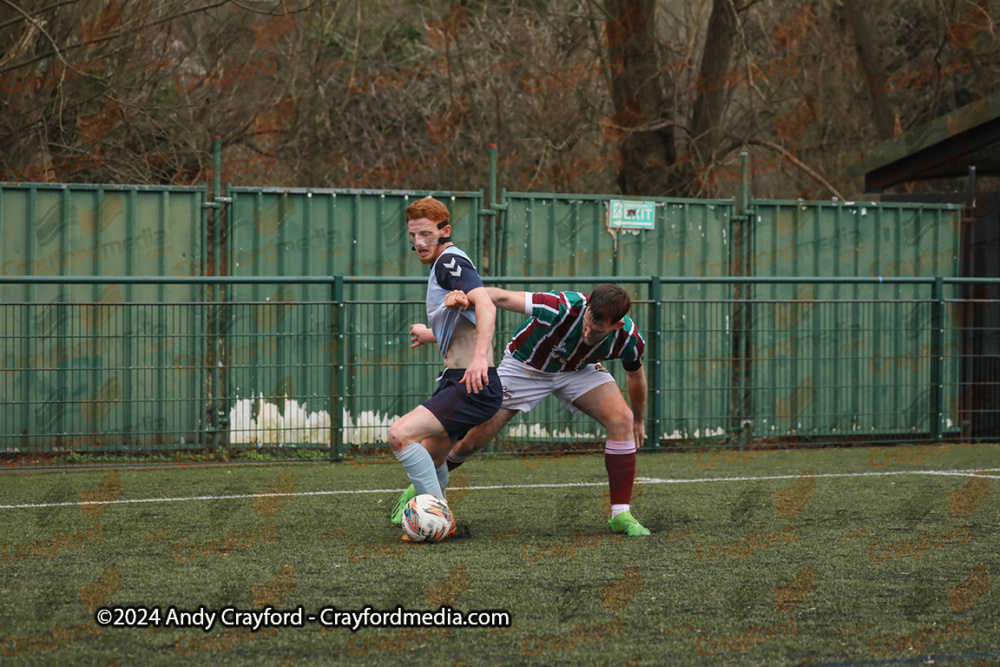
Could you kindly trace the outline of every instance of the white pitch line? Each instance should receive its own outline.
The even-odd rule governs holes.
[[[86,501],[34,504],[8,505],[0,505],[0,509],[43,508],[52,507],[86,505],[99,505],[160,502],[175,502],[205,500],[243,499],[248,498],[338,495],[351,495],[371,493],[400,493],[405,489],[397,488],[395,489],[369,489],[324,491],[285,493],[257,493],[221,496],[205,496],[173,498],[124,499],[104,501]],[[468,490],[510,488],[536,488],[590,486],[607,486],[604,482],[598,483],[579,483],[524,485],[470,487],[451,487],[455,489]]]
[[[983,472],[998,472],[1000,468],[988,469],[944,471],[936,470],[926,470],[845,473],[814,474],[810,476],[817,478],[836,477],[856,477],[906,475],[947,475],[977,477],[992,479],[1000,479],[1000,477],[979,474]],[[656,478],[637,477],[636,480],[645,483],[666,483],[670,484],[679,483],[733,481],[745,481],[791,479],[797,479],[802,473],[795,475],[786,475],[747,477],[736,477],[689,479],[681,479],[675,480]]]
[[[1000,479],[1000,477],[992,475],[988,475],[974,474],[963,472],[941,471],[927,471],[926,474],[949,476],[964,476],[981,477],[991,479]],[[982,470],[979,472],[985,472],[988,470]],[[994,471],[992,469],[988,471]]]
[[[22,509],[85,505],[96,505],[214,500],[278,497],[339,495],[353,495],[371,493],[400,493],[402,489],[375,489],[341,490],[285,493],[256,493],[220,496],[205,496],[169,498],[124,499],[104,501],[84,501],[34,504],[0,505],[0,509]],[[815,478],[913,475],[949,475],[1000,479],[1000,476],[981,475],[982,472],[1000,472],[1000,468],[986,469],[943,471],[939,470],[888,471],[882,472],[814,474]],[[788,479],[797,479],[800,474],[750,477],[728,477],[685,479],[669,479],[642,477],[637,477],[636,481],[646,484],[672,484],[718,482],[760,481]],[[498,485],[452,487],[452,490],[491,490],[606,486],[607,482],[594,482]]]

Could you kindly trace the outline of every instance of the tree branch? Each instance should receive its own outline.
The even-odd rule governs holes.
[[[35,29],[39,31],[47,37],[60,61],[65,65],[67,63],[51,35],[45,30],[44,26],[45,22],[41,20],[41,23],[27,13],[9,0],[1,0],[6,4],[24,16],[24,17]],[[6,63],[7,58],[3,59]]]
[[[2,67],[25,52],[34,41],[39,31],[37,24],[32,24],[26,27],[25,33],[17,44],[0,59],[0,67]],[[41,21],[41,25],[45,25],[45,21]]]
[[[843,200],[847,198],[841,193],[825,178],[817,172],[803,163],[781,145],[767,140],[757,139],[744,139],[743,141],[748,144],[764,146],[779,153],[784,157],[789,160],[811,178],[825,187],[834,195]]]

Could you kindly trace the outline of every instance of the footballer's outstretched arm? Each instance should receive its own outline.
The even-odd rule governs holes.
[[[525,314],[526,308],[526,292],[520,291],[511,291],[496,287],[485,287],[486,291],[494,304],[498,308],[521,314]]]
[[[486,292],[494,305],[499,308],[522,314],[526,314],[527,301],[525,292],[506,290],[494,287],[485,287]],[[470,304],[468,296],[460,290],[455,290],[446,295],[445,306],[465,310]]]
[[[645,437],[645,411],[648,389],[644,367],[640,367],[634,371],[626,371],[626,388],[629,395],[633,417],[633,433],[637,448],[642,448]]]

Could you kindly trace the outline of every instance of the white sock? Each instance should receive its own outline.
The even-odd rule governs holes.
[[[436,472],[440,488],[444,492],[448,483],[449,479],[449,472],[446,461],[440,466],[436,468]]]
[[[404,467],[418,495],[429,493],[443,500],[445,499],[445,494],[441,488],[433,461],[429,453],[421,446],[419,442],[415,442],[393,453]]]
[[[627,504],[612,504],[611,508],[612,518],[614,518],[618,514],[624,512],[629,511],[631,505]]]

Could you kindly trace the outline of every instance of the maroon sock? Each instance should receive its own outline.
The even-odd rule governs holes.
[[[446,461],[447,467],[449,472],[459,467],[465,462],[465,458],[458,457],[449,452]]]
[[[608,474],[610,493],[610,501],[612,505],[621,504],[630,504],[636,467],[636,452],[625,454],[613,454],[605,452],[605,466]]]

